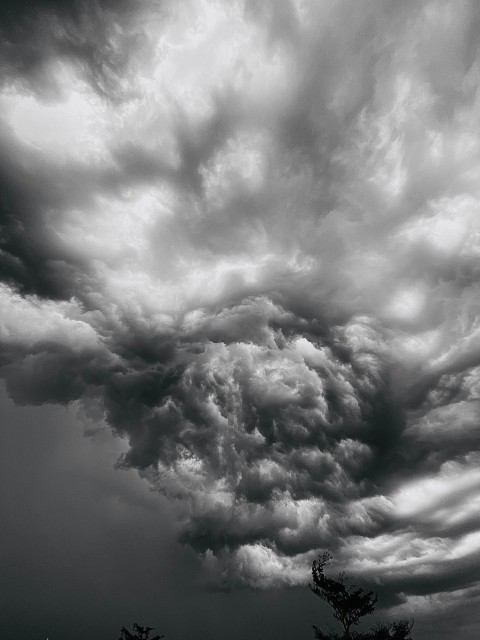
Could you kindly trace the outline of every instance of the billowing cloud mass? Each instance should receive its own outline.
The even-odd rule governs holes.
[[[393,2],[236,1],[95,2],[6,7],[1,49],[0,128],[2,242],[0,258],[1,373],[14,400],[21,404],[81,402],[83,414],[94,424],[104,422],[129,442],[129,451],[117,464],[135,468],[177,506],[180,539],[198,551],[217,584],[264,586],[304,583],[311,560],[320,549],[331,548],[340,564],[390,589],[397,606],[431,607],[464,594],[478,599],[479,548],[480,266],[479,4],[474,1]]]

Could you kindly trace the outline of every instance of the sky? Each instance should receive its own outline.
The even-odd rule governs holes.
[[[329,628],[329,611],[306,590],[312,561],[327,548],[334,556],[331,572],[345,570],[356,582],[379,592],[378,619],[413,617],[415,640],[478,638],[480,595],[480,127],[480,5],[474,0],[228,0],[43,0],[36,2],[6,0],[0,7],[0,470],[1,477],[0,584],[6,638],[104,640],[135,621],[154,626],[170,640],[280,640],[311,636],[311,624]]]

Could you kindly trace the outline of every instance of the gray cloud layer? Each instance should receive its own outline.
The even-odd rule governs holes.
[[[479,402],[478,289],[480,140],[477,133],[479,11],[475,2],[386,3],[298,2],[170,3],[73,5],[60,13],[52,3],[39,7],[37,16],[18,10],[4,34],[3,81],[0,95],[2,163],[1,219],[2,375],[15,402],[28,404],[81,402],[91,422],[106,421],[131,446],[118,465],[136,468],[177,505],[181,539],[197,550],[220,583],[262,586],[302,583],[316,550],[328,547],[363,576],[424,607],[423,595],[474,588],[478,566],[478,410]]]

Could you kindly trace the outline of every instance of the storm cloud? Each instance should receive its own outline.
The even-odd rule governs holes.
[[[467,593],[478,599],[479,546],[480,266],[479,8],[475,2],[269,2],[96,2],[5,6],[0,96],[1,194],[1,374],[17,404],[76,403],[92,425],[106,423],[130,444],[117,466],[132,467],[169,498],[177,514],[180,540],[198,551],[216,586],[248,585],[258,587],[304,584],[312,558],[325,547],[362,578],[390,589],[394,606],[436,606],[452,594]]]

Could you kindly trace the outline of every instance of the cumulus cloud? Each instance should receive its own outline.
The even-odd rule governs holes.
[[[195,548],[220,583],[265,586],[304,583],[311,558],[327,546],[361,574],[416,597],[424,589],[471,588],[476,576],[465,568],[477,551],[478,368],[480,364],[478,290],[480,140],[477,132],[479,59],[477,52],[479,10],[474,2],[373,3],[369,2],[203,2],[75,3],[62,9],[53,2],[30,9],[12,5],[4,29],[0,112],[2,244],[0,248],[2,372],[11,396],[19,403],[83,402],[85,414],[107,422],[131,447],[117,464],[135,468],[177,506],[181,540]]]

